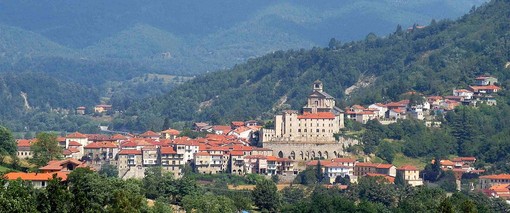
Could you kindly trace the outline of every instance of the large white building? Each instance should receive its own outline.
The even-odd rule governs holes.
[[[285,111],[281,114],[275,116],[274,121],[275,129],[263,129],[260,138],[262,142],[279,141],[310,142],[328,142],[335,141],[334,134],[338,133],[344,126],[344,113],[340,108],[336,107],[334,98],[330,95],[323,91],[323,84],[319,81],[314,81],[312,93],[308,97],[307,103],[303,108],[303,113],[298,113],[297,111],[289,110]]]

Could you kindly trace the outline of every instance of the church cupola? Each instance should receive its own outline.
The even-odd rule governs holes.
[[[317,80],[313,83],[313,91],[322,92],[323,90],[323,85],[321,81]]]

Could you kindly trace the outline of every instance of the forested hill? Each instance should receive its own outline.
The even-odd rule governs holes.
[[[457,17],[469,10],[474,5],[479,5],[487,0],[465,0],[461,1],[429,0],[398,1],[394,0],[355,0],[285,1],[254,0],[236,1],[228,0],[206,1],[197,0],[179,1],[153,1],[123,0],[105,1],[99,0],[73,1],[38,0],[40,1],[0,1],[0,26],[0,42],[0,65],[15,62],[22,58],[38,63],[40,59],[34,56],[52,57],[57,56],[67,58],[105,61],[118,60],[150,67],[152,72],[165,72],[166,74],[193,75],[230,67],[237,63],[243,63],[249,58],[263,55],[276,50],[298,48],[310,48],[317,45],[324,45],[330,37],[336,37],[344,41],[359,39],[371,31],[382,36],[389,33],[392,26],[399,24],[410,26],[414,23],[425,23],[432,19],[451,18]],[[46,47],[42,53],[39,47]],[[52,70],[43,66],[43,70]]]
[[[382,38],[372,34],[367,35],[365,39],[357,42],[342,43],[332,39],[327,48],[314,48],[310,50],[279,51],[254,59],[230,69],[201,76],[181,86],[162,97],[158,97],[148,101],[139,102],[131,107],[123,118],[117,120],[116,128],[160,129],[164,118],[169,118],[173,121],[210,121],[214,123],[220,123],[234,119],[265,118],[282,108],[299,109],[304,103],[312,82],[318,79],[324,81],[325,91],[337,98],[340,107],[353,103],[362,104],[394,100],[402,93],[411,90],[419,91],[425,94],[451,94],[451,89],[463,87],[472,82],[473,77],[487,73],[498,77],[504,88],[508,88],[510,71],[504,67],[509,60],[510,31],[510,2],[500,0],[489,3],[472,11],[456,21],[432,21],[426,28],[408,31],[399,27],[388,37]],[[351,95],[345,95],[345,90],[363,79],[376,79],[368,87],[356,89]]]

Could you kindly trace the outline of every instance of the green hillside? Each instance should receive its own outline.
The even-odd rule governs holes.
[[[509,73],[504,67],[509,60],[506,39],[510,39],[506,31],[510,28],[508,19],[509,3],[502,1],[495,1],[456,21],[442,21],[430,23],[428,27],[408,32],[399,28],[386,39],[371,34],[361,41],[345,43],[330,41],[330,48],[315,48],[308,50],[279,51],[254,59],[230,69],[200,76],[192,81],[177,88],[165,96],[155,98],[149,102],[143,101],[132,107],[126,115],[136,115],[147,122],[142,122],[142,126],[129,126],[129,128],[157,127],[165,117],[178,121],[204,120],[221,123],[231,120],[253,118],[269,118],[281,104],[277,104],[281,99],[292,108],[298,109],[303,105],[311,83],[318,78],[324,82],[326,90],[337,99],[341,106],[351,103],[367,103],[394,100],[402,93],[409,90],[414,90],[428,94],[450,94],[451,89],[468,85],[474,76],[486,73],[496,75],[506,86]],[[345,90],[360,80],[371,77],[376,80],[368,87],[355,90],[351,95],[345,95]]]
[[[182,2],[154,1],[146,2],[130,0],[124,1],[77,1],[73,2],[44,0],[36,2],[0,2],[0,24],[13,27],[32,33],[29,35],[19,34],[16,42],[5,42],[13,45],[6,46],[6,52],[16,53],[18,49],[27,50],[21,54],[14,55],[9,58],[32,57],[36,56],[47,57],[62,56],[68,58],[102,60],[115,60],[124,63],[137,63],[152,70],[169,74],[192,75],[228,68],[252,58],[279,50],[299,49],[325,45],[329,38],[334,37],[343,41],[359,40],[372,31],[378,35],[387,35],[398,24],[405,26],[428,23],[431,19],[454,18],[466,12],[474,5],[479,5],[486,0],[446,1],[442,0],[396,1],[392,0],[376,1],[363,0],[355,1],[350,0],[292,1],[246,1],[240,2],[228,0],[208,2],[194,0]],[[50,41],[51,45],[46,45],[43,52],[30,50]]]

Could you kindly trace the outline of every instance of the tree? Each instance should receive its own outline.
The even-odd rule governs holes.
[[[72,198],[72,196],[68,190],[66,185],[62,183],[62,179],[58,177],[54,174],[52,179],[48,181],[48,185],[46,186],[45,190],[39,193],[38,200],[38,210],[41,212],[70,212],[70,207],[69,202]]]
[[[454,192],[457,191],[456,177],[455,176],[454,172],[449,170],[449,171],[444,172],[442,177],[440,179],[440,184],[439,182],[440,187],[446,191],[450,192]]]
[[[35,192],[31,184],[24,182],[20,180],[11,181],[7,184],[2,184],[2,190],[0,190],[0,212],[37,212],[36,203]]]
[[[118,177],[118,170],[116,166],[111,164],[102,164],[101,167],[100,171],[99,169],[99,174],[108,177]]]
[[[437,210],[438,213],[454,213],[453,206],[449,198],[445,198],[440,204]]]
[[[151,213],[171,213],[173,212],[173,208],[167,204],[163,198],[158,198],[154,203],[154,205],[150,210]]]
[[[59,145],[57,139],[57,135],[43,132],[36,135],[36,142],[31,145],[31,149],[33,154],[32,162],[38,166],[42,166],[46,165],[49,161],[54,160],[61,159],[62,155],[62,149]]]
[[[383,141],[379,146],[379,151],[378,149],[377,156],[378,156],[384,160],[391,164],[393,162],[396,150],[395,152],[395,150],[391,144],[389,142]]]
[[[17,145],[15,141],[11,131],[5,127],[1,126],[0,127],[0,156],[5,155],[15,155],[17,150]]]
[[[304,188],[296,187],[286,187],[281,191],[282,197],[282,201],[284,204],[291,205],[295,204],[301,201],[305,196],[305,191],[302,189]]]
[[[403,176],[405,175],[403,174],[397,173],[396,178],[395,176],[394,184],[398,186],[404,186],[406,183]]]
[[[182,204],[186,212],[209,213],[225,213],[236,212],[237,210],[233,201],[225,196],[220,196],[209,194],[204,195],[188,195],[183,198]]]
[[[256,206],[260,208],[262,210],[266,210],[272,212],[276,212],[278,209],[280,205],[280,197],[277,191],[277,188],[275,183],[270,180],[264,179],[257,182],[256,186],[252,192],[253,200]]]
[[[317,183],[322,183],[324,176],[323,172],[322,171],[322,166],[319,158],[318,163],[316,169],[316,173]]]

